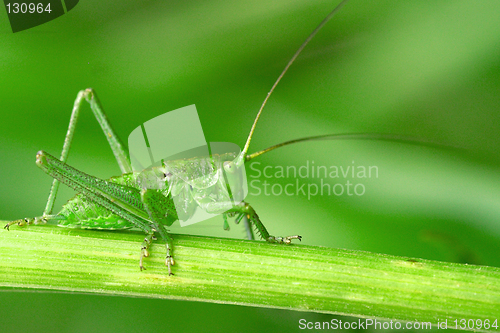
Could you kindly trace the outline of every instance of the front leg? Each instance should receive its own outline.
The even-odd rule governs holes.
[[[293,239],[301,240],[302,237],[297,235],[284,237],[277,237],[270,235],[265,227],[261,222],[259,217],[255,211],[248,203],[244,202],[240,202],[225,213],[236,213],[243,214],[250,222],[255,228],[260,237],[270,243],[286,244],[290,244]],[[209,208],[207,210],[209,213]]]

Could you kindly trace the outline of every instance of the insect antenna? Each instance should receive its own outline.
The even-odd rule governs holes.
[[[420,146],[426,146],[434,148],[457,150],[458,151],[465,151],[466,149],[456,146],[438,143],[425,139],[421,138],[397,135],[395,134],[373,133],[350,133],[346,134],[330,134],[306,137],[288,141],[277,144],[265,149],[246,156],[245,158],[245,162],[270,151],[286,146],[297,143],[311,141],[336,140],[377,140],[419,145]]]
[[[268,100],[271,95],[282,78],[299,55],[305,47],[325,24],[350,0],[344,0],[332,10],[313,31],[306,39],[292,57],[268,93],[261,106],[259,110],[252,126],[250,132],[243,150],[238,159],[236,163],[237,165],[241,165],[244,161],[249,148],[250,143],[257,123],[261,115],[262,111]]]
[[[333,9],[313,31],[306,39],[292,57],[285,67],[268,93],[261,106],[254,121],[245,145],[243,150],[236,160],[236,164],[239,165],[265,153],[285,146],[301,142],[311,141],[332,140],[379,140],[404,143],[443,149],[447,149],[464,151],[466,149],[451,145],[437,143],[426,139],[393,134],[373,133],[359,133],[337,134],[330,134],[306,137],[288,141],[278,144],[252,154],[247,155],[250,143],[258,121],[265,106],[270,96],[273,92],[278,84],[299,55],[306,46],[319,31],[349,0],[344,0]]]

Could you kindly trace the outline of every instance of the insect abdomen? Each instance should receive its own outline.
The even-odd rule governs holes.
[[[132,228],[134,225],[122,218],[114,214],[108,210],[98,205],[79,194],[67,202],[57,216],[64,218],[59,221],[58,225],[63,227],[89,229],[102,229],[111,230]]]

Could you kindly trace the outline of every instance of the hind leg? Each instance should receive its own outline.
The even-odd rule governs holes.
[[[72,112],[60,159],[58,159],[64,163],[66,163],[79,116],[81,106],[83,101],[87,100],[108,141],[117,161],[122,173],[128,173],[133,171],[129,161],[127,152],[123,149],[123,145],[111,126],[104,112],[101,104],[93,90],[89,88],[79,92],[75,101]],[[54,179],[47,202],[43,215],[43,217],[50,216],[52,213],[54,203],[59,187],[59,179]]]

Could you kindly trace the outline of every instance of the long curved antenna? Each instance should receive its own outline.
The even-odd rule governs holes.
[[[431,147],[436,148],[457,150],[460,151],[464,151],[465,149],[460,147],[433,142],[425,139],[414,137],[410,137],[392,134],[374,133],[351,133],[347,134],[332,134],[313,136],[287,141],[270,147],[252,154],[245,156],[245,162],[263,154],[281,147],[301,142],[311,141],[332,140],[377,140],[397,142]]]
[[[295,53],[286,66],[268,93],[259,110],[251,129],[245,145],[243,150],[240,156],[244,156],[247,154],[252,137],[257,123],[259,119],[263,109],[272,93],[282,78],[299,55],[305,47],[316,34],[349,0],[343,0],[314,30],[307,38]]]

